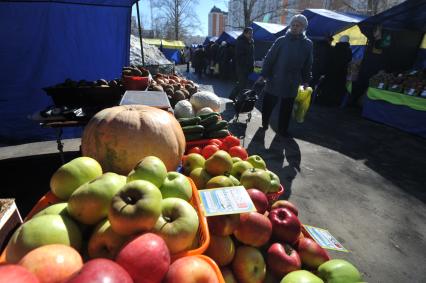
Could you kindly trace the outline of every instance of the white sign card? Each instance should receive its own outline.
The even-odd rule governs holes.
[[[331,233],[327,230],[307,225],[303,225],[305,229],[314,240],[323,248],[338,251],[344,252],[348,252],[349,251],[345,248],[343,246],[335,237],[331,235]]]

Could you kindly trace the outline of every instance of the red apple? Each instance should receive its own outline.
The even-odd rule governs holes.
[[[274,274],[280,278],[284,277],[286,274],[296,270],[300,270],[301,266],[301,261],[299,256],[297,252],[292,248],[288,245],[283,245],[279,243],[275,243],[270,246],[267,252],[267,259],[268,267]]]
[[[0,282],[21,283],[41,283],[35,275],[25,268],[17,264],[6,264],[4,265],[0,265]]]
[[[240,221],[240,215],[238,214],[233,214],[229,215],[225,215],[208,217],[207,219],[209,230],[210,233],[215,235],[222,236],[226,236],[231,235],[238,226]]]
[[[273,228],[273,236],[278,240],[283,242],[292,244],[297,240],[300,234],[301,230],[301,224],[297,216],[293,212],[286,208],[277,208],[269,212],[268,216],[271,221]]]
[[[266,265],[263,257],[261,252],[257,249],[253,247],[245,246],[241,246],[237,248],[236,254],[234,260],[232,264],[233,273],[239,283],[261,283],[264,281],[266,274]]]
[[[158,235],[151,233],[146,233],[139,236],[127,243],[118,254],[115,261],[127,271],[134,281],[136,283],[156,283],[161,282],[168,270],[170,265],[170,253],[164,240]]]
[[[76,272],[81,269],[83,265],[83,261],[79,253],[73,248],[69,246],[60,244],[43,245],[35,249],[26,254],[20,261],[19,264],[34,274],[39,279],[40,283],[49,283],[64,282],[72,276]]]
[[[241,242],[247,245],[255,247],[260,247],[267,243],[271,237],[272,231],[272,225],[270,220],[265,216],[257,212],[251,212],[247,213],[240,214],[240,223],[237,228],[234,232],[235,237]]]
[[[83,267],[69,279],[66,283],[102,283],[106,282],[111,283],[133,283],[132,279],[125,269],[113,261],[108,259],[102,258],[98,258],[89,261],[85,263]]]
[[[220,266],[225,266],[230,263],[233,259],[235,254],[235,246],[233,241],[230,236],[217,236],[212,234],[210,237],[210,243],[208,249],[204,253],[211,258]]]
[[[297,216],[298,216],[298,210],[296,206],[292,203],[290,201],[284,200],[279,200],[275,202],[274,202],[272,206],[271,205],[271,210],[278,208],[286,208],[290,210]]]
[[[220,268],[225,283],[237,283],[236,279],[232,272],[232,270],[228,267],[221,267],[221,270]]]
[[[266,194],[259,190],[254,188],[252,188],[247,190],[248,193],[256,208],[258,213],[263,214],[265,213],[268,208],[269,202],[267,197]]]
[[[214,269],[203,257],[197,256],[187,256],[181,258],[177,260],[171,264],[163,283],[219,283],[219,280]]]
[[[328,253],[318,244],[313,240],[309,238],[305,237],[303,238],[299,238],[298,244],[296,248],[298,252],[301,259],[302,264],[311,270],[316,270],[323,263],[330,260]]]

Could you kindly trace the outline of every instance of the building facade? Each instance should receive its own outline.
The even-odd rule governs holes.
[[[208,36],[218,36],[224,31],[228,21],[228,13],[223,11],[215,6],[211,9],[211,10],[208,16]]]

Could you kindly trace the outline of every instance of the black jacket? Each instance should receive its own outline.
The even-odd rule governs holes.
[[[235,62],[237,70],[238,71],[240,71],[250,73],[253,71],[254,67],[254,45],[253,40],[248,40],[242,33],[237,39],[236,43],[235,52]]]

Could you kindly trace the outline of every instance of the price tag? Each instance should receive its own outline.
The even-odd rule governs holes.
[[[200,197],[205,214],[205,216],[209,216],[244,213],[247,212],[256,211],[256,209],[248,194],[246,189],[242,186],[237,186],[233,187],[226,187],[213,189],[201,190],[199,192]]]
[[[398,85],[392,85],[391,89],[394,90],[392,89],[397,89],[398,87]]]
[[[313,239],[322,247],[326,249],[334,250],[336,251],[347,252],[349,251],[345,248],[343,246],[329,231],[324,229],[315,227],[308,225],[303,225],[305,230],[306,230]]]
[[[384,87],[384,83],[379,83],[378,87],[379,89],[383,89]]]

